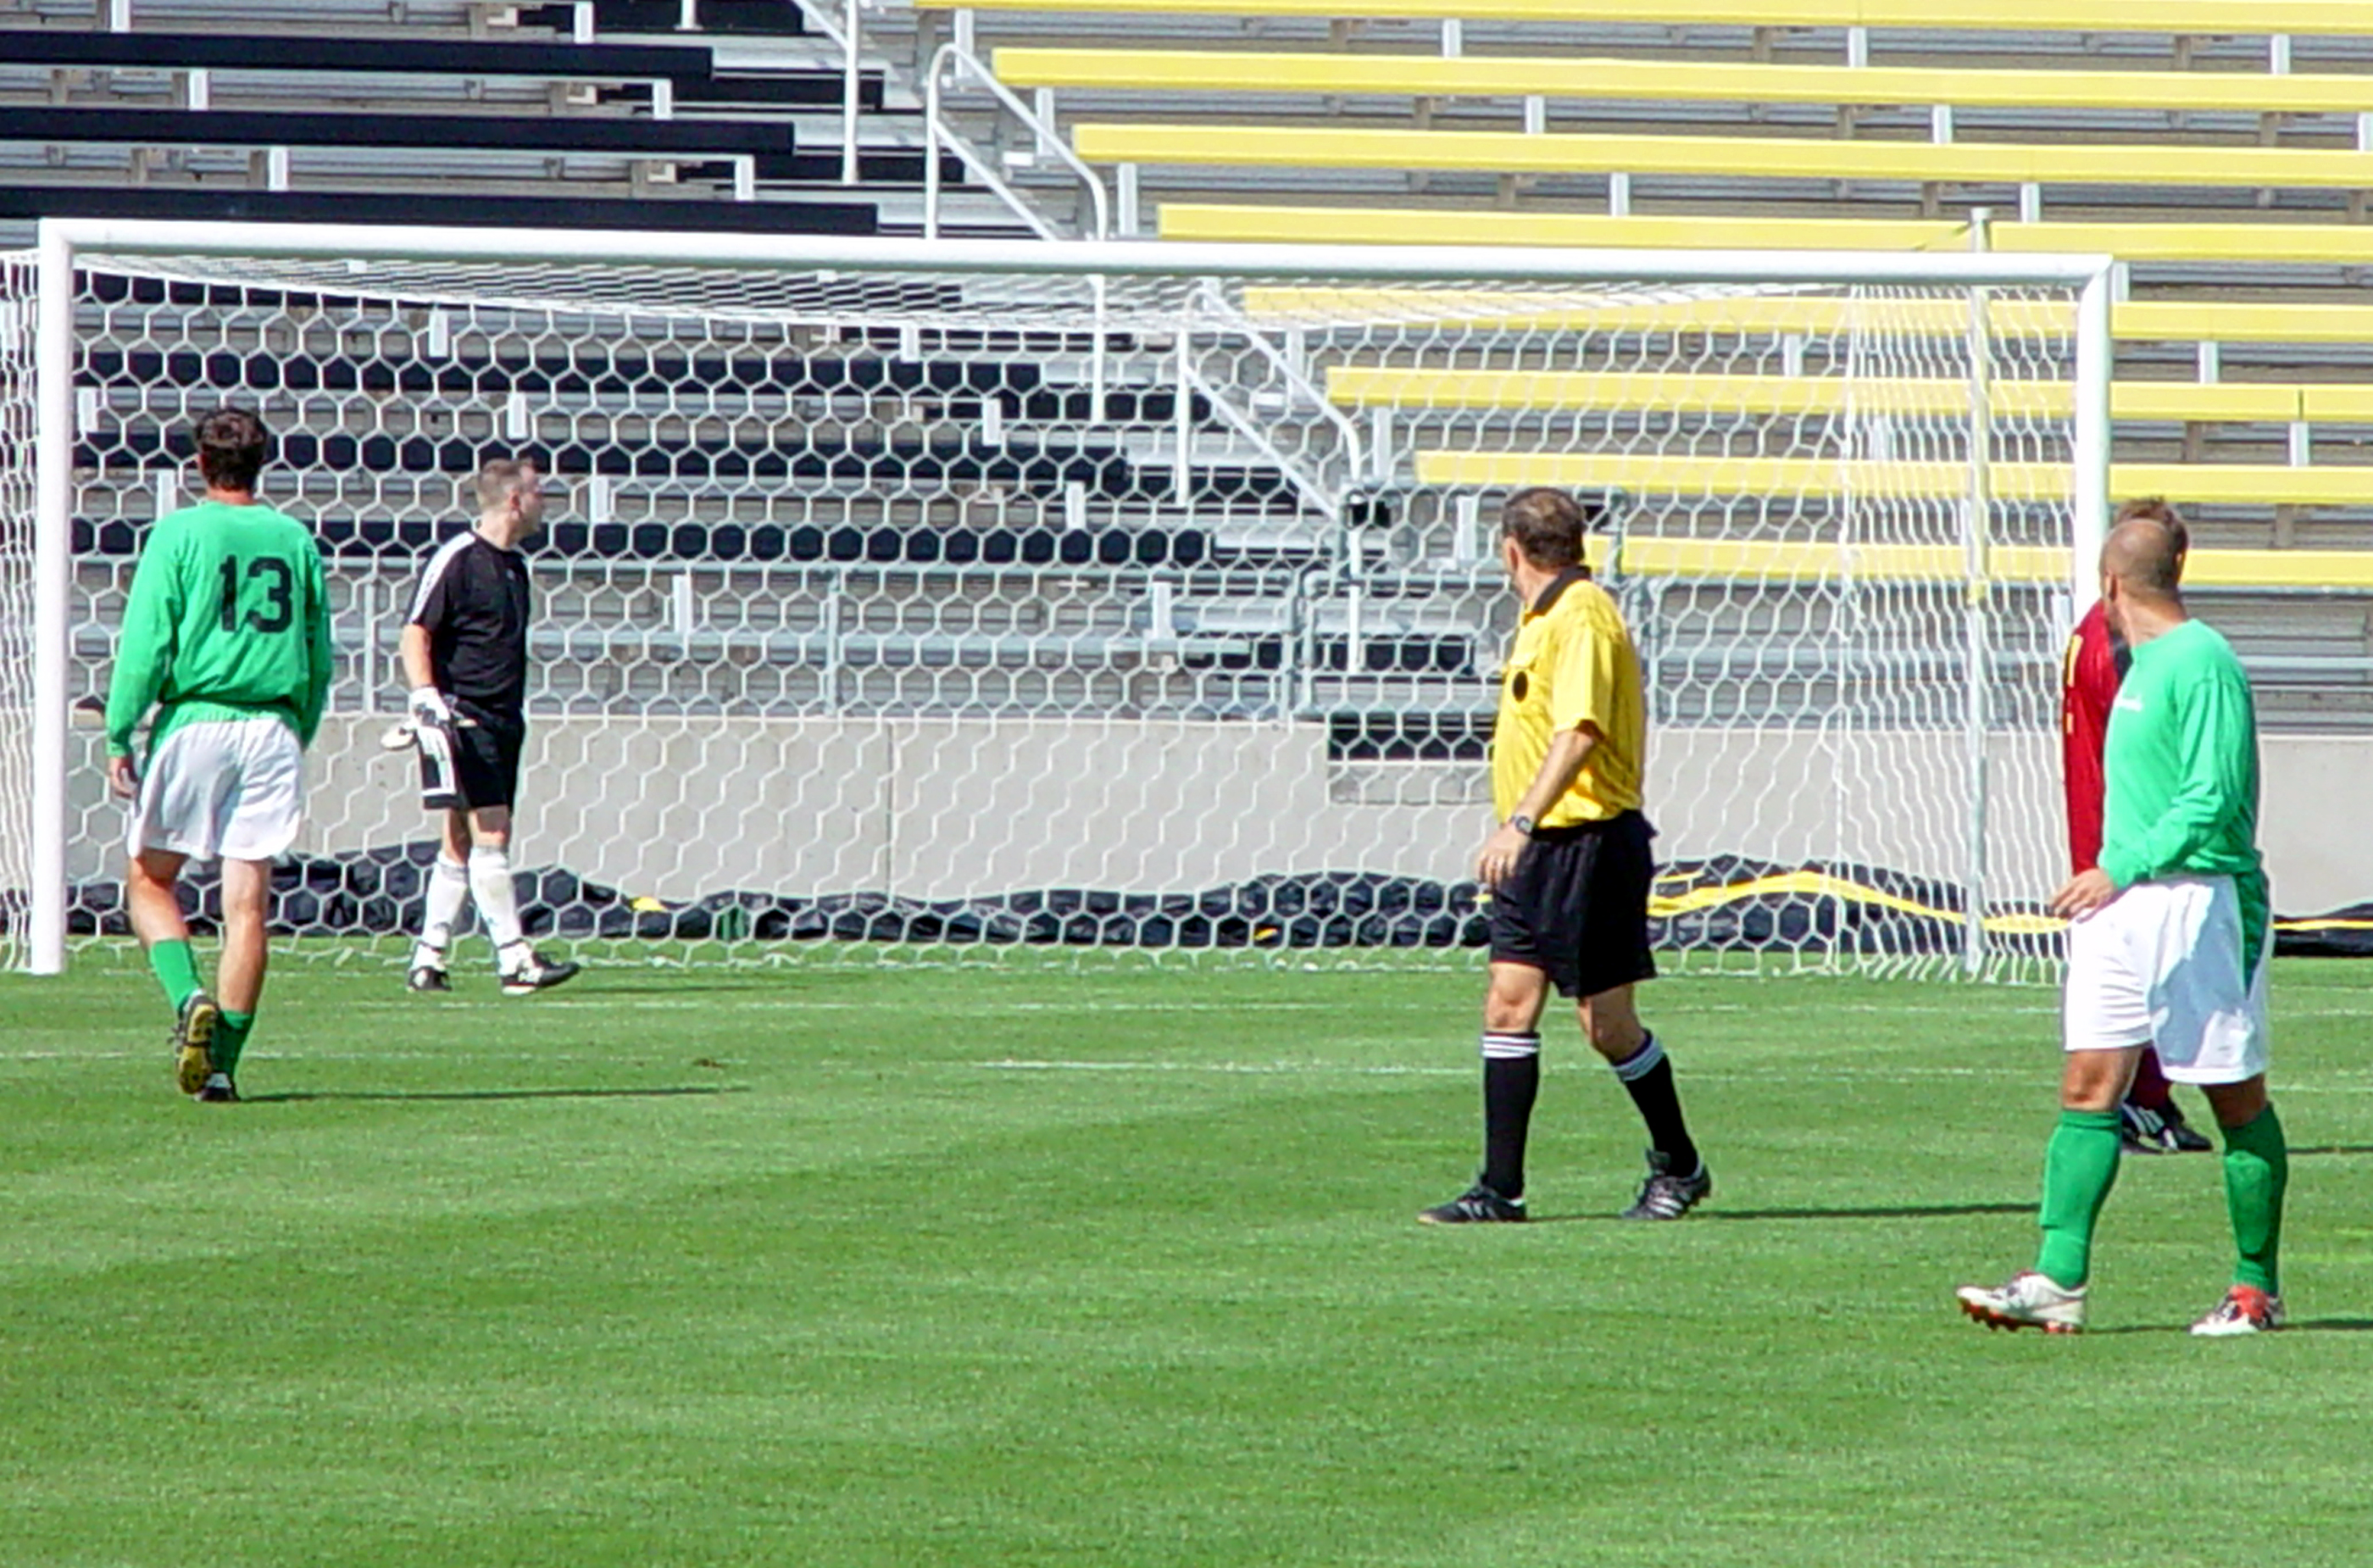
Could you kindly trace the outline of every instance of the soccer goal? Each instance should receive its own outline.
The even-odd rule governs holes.
[[[146,524],[193,497],[187,426],[224,402],[256,409],[276,438],[263,497],[313,527],[329,559],[342,670],[312,761],[308,832],[275,894],[278,930],[365,943],[416,919],[431,833],[401,735],[400,622],[425,555],[473,516],[468,481],[487,458],[532,454],[557,481],[532,569],[539,602],[517,862],[538,937],[668,959],[988,960],[1027,951],[1471,964],[1482,932],[1468,867],[1489,820],[1484,759],[1514,605],[1496,556],[1500,497],[1534,483],[1571,486],[1600,515],[1596,567],[1622,603],[1647,667],[1659,930],[1675,964],[1994,973],[2050,951],[2037,903],[2061,866],[2054,708],[2058,649],[2089,588],[2106,494],[2109,263],[2079,258],[927,242],[80,222],[46,225],[39,253],[0,259],[0,869],[11,962],[50,972],[76,946],[121,933],[120,808],[104,798],[100,722],[114,626]]]

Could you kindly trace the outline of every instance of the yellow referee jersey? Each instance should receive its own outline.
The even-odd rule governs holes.
[[[1537,821],[1545,828],[1609,819],[1641,805],[1645,748],[1644,695],[1638,655],[1612,597],[1578,569],[1559,576],[1523,614],[1502,678],[1502,691],[1491,749],[1493,796],[1498,815],[1504,821],[1532,784],[1555,734],[1589,723],[1599,734],[1572,785]]]

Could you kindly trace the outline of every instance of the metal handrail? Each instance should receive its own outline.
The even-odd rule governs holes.
[[[943,76],[950,63],[955,63],[989,91],[1001,106],[1034,133],[1078,178],[1088,193],[1094,222],[1088,239],[1105,242],[1112,238],[1110,201],[1101,178],[1063,142],[1058,128],[1046,122],[999,80],[981,61],[953,41],[937,49],[927,70],[925,121],[927,159],[925,172],[924,239],[938,240],[941,187],[939,157],[942,142],[1042,240],[1065,239],[1046,222],[943,116]]]
[[[1226,427],[1253,445],[1338,529],[1345,524],[1344,509],[1352,489],[1349,476],[1365,472],[1362,439],[1357,428],[1249,319],[1233,306],[1210,280],[1203,280],[1190,295],[1181,322],[1178,363],[1181,449],[1177,461],[1183,474],[1189,422],[1184,411],[1193,393],[1201,392]],[[1201,372],[1195,364],[1191,348],[1201,317],[1214,317],[1226,331],[1246,342],[1287,388],[1289,397],[1303,400],[1335,429],[1346,455],[1344,483],[1336,484],[1317,466],[1284,451],[1252,413],[1237,408],[1224,393],[1226,390]]]

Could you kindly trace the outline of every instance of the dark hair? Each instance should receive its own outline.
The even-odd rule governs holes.
[[[1584,504],[1568,492],[1550,486],[1534,486],[1514,493],[1503,505],[1502,535],[1514,539],[1526,560],[1542,568],[1567,569],[1584,563],[1584,536],[1597,521],[1597,508]]]
[[[2149,497],[2130,500],[2120,505],[2111,521],[2111,527],[2131,521],[2144,520],[2158,522],[2172,533],[2176,553],[2180,556],[2189,552],[2188,528],[2176,509],[2163,497]]]
[[[269,453],[270,437],[259,417],[245,409],[223,408],[201,417],[193,432],[200,473],[209,486],[226,490],[251,491]]]

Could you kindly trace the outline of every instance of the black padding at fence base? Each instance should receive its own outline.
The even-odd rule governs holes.
[[[861,891],[806,897],[729,889],[686,903],[637,897],[557,866],[516,873],[522,921],[532,936],[657,941],[844,941],[1185,948],[1472,948],[1487,944],[1487,918],[1475,883],[1357,872],[1280,873],[1173,895],[1058,887],[938,901]],[[1843,951],[1904,954],[1958,951],[1966,937],[1958,887],[1880,868],[1720,857],[1673,863],[1659,872],[1652,909],[1655,944],[1667,951]],[[365,937],[417,932],[436,844],[418,842],[331,856],[292,858],[275,870],[267,920],[276,935]],[[2373,956],[2373,903],[2319,917],[2277,921],[2277,951],[2285,954]],[[2056,952],[2059,934],[2038,903],[1990,906],[1984,916],[1991,946],[2041,955]],[[100,880],[70,889],[69,929],[78,934],[130,934],[121,883]],[[203,866],[184,877],[181,906],[195,930],[219,929],[219,875]]]

